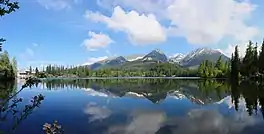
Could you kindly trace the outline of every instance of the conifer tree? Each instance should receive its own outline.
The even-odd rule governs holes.
[[[35,74],[38,75],[39,73],[39,71],[37,67],[35,69]]]
[[[257,42],[253,50],[253,57],[251,66],[251,70],[252,70],[251,74],[254,75],[258,72],[258,59],[259,57],[257,47],[258,49]]]
[[[239,70],[240,63],[239,54],[238,45],[237,47],[236,45],[234,54],[232,54],[231,63],[231,77],[237,79],[238,79],[239,75],[239,72],[240,68]]]
[[[30,65],[29,71],[31,75],[32,72],[32,67]]]
[[[252,41],[249,41],[248,48],[247,46],[245,57],[243,59],[242,65],[241,72],[243,76],[250,76],[248,75],[252,74],[252,67],[251,69],[254,57],[253,49],[252,44],[253,44]]]
[[[261,46],[261,50],[259,56],[258,65],[260,73],[264,73],[264,38]]]

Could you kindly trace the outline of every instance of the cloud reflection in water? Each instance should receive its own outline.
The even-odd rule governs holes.
[[[97,120],[102,120],[108,118],[111,114],[112,112],[105,106],[100,106],[95,103],[91,102],[93,103],[89,103],[84,111],[86,114],[90,115],[89,120],[89,122],[93,122]]]
[[[166,114],[161,111],[141,111],[133,112],[130,117],[128,121],[124,124],[119,124],[110,126],[106,134],[154,134],[158,133],[159,134],[194,134],[198,133],[207,134],[237,134],[241,133],[244,129],[257,124],[258,120],[252,116],[248,116],[246,112],[239,115],[239,119],[237,114],[233,117],[226,117],[221,114],[217,111],[195,109],[188,112],[188,114],[184,117],[167,117]]]

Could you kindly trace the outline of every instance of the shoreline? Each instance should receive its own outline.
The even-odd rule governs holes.
[[[218,80],[216,79],[221,80],[226,80],[229,78],[209,78],[193,77],[50,77],[46,78],[37,78],[41,80],[45,80],[49,79],[47,80],[58,79],[168,79],[183,80],[206,80],[213,79]]]

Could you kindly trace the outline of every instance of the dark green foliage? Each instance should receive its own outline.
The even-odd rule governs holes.
[[[31,75],[32,72],[32,67],[30,65],[29,71]]]
[[[264,40],[263,40],[260,53],[259,55],[259,59],[258,63],[259,71],[260,73],[264,73]]]
[[[2,50],[2,46],[3,44],[6,40],[2,38],[0,38],[0,53]]]
[[[238,53],[238,47],[236,46],[234,57],[232,54],[231,65],[231,77],[235,78],[239,78],[241,73],[241,76],[244,78],[256,79],[261,79],[263,78],[264,64],[264,41],[263,41],[260,52],[258,52],[257,47],[258,49],[257,43],[254,48],[253,45],[253,44],[250,40],[247,48],[245,56],[243,58],[241,62]]]
[[[252,46],[253,44],[250,40],[248,46],[249,47],[247,47],[245,56],[242,61],[241,68],[241,74],[244,76],[250,76],[252,73],[252,68],[251,68],[253,64],[254,53],[253,52],[253,46]]]
[[[258,67],[259,69],[258,64],[259,56],[257,48],[258,48],[257,43],[253,49],[252,65],[252,66],[251,70],[252,68],[252,70],[251,74],[254,75],[259,71]]]
[[[232,53],[231,62],[231,79],[236,79],[236,81],[239,77],[239,70],[240,62],[239,53],[238,46],[235,47],[235,51],[234,56]]]
[[[10,61],[8,53],[5,51],[5,52],[0,54],[0,79],[13,79],[15,78],[17,69],[16,60],[14,59],[11,61]],[[18,3],[19,2],[10,2],[10,0],[0,0],[0,15],[1,17],[5,15],[5,14],[9,14],[13,12],[17,9],[19,8]],[[0,52],[2,52],[2,48],[3,42],[7,41],[6,40],[2,38],[0,38]]]
[[[35,73],[38,77],[39,74],[39,71],[37,67],[35,69]]]
[[[0,16],[4,16],[5,14],[9,14],[13,12],[18,9],[19,9],[19,7],[18,2],[10,2],[10,0],[0,0]]]
[[[238,81],[233,81],[231,84],[231,93],[232,101],[235,105],[235,109],[238,110],[239,110],[239,103],[242,103],[239,101],[243,101],[246,105],[245,104],[248,114],[251,115],[256,114],[256,115],[260,112],[264,115],[264,84],[263,82],[245,81],[241,82],[243,83],[238,83]],[[241,100],[241,95],[244,99],[245,100]],[[264,119],[264,116],[263,117]]]
[[[48,77],[54,77],[52,76],[59,77],[57,76],[68,77],[137,77],[158,77],[185,76],[196,76],[197,71],[195,70],[191,70],[182,68],[179,66],[175,64],[167,63],[159,63],[151,62],[153,63],[149,63],[146,67],[146,64],[134,64],[135,66],[129,68],[125,65],[120,67],[112,68],[104,68],[96,70],[92,70],[87,66],[69,67],[48,65],[46,68],[45,73],[46,73]]]
[[[6,51],[0,54],[0,79],[14,79],[16,77],[16,73],[17,69],[16,61],[14,58],[13,61],[10,61],[9,55],[7,51]]]

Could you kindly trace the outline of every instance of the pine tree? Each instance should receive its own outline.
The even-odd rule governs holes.
[[[198,70],[198,72],[199,76],[204,77],[205,63],[206,62],[202,62],[199,67]]]
[[[37,67],[35,69],[35,74],[38,75],[39,73],[39,71]]]
[[[31,75],[32,72],[32,67],[30,65],[29,71]]]
[[[16,74],[16,61],[13,59],[14,60],[10,61],[9,55],[7,51],[4,51],[4,52],[0,54],[0,71],[2,75],[3,73],[4,78],[14,78]]]
[[[217,70],[222,70],[223,69],[222,56],[220,56],[217,61],[215,65],[215,68],[219,69]]]
[[[232,54],[231,63],[231,77],[235,79],[232,80],[237,79],[238,79],[239,75],[239,72],[240,68],[239,70],[240,63],[239,54],[238,45],[237,47],[236,45],[234,54]]]
[[[17,63],[16,58],[13,58],[12,61],[12,69],[15,76],[17,73]]]
[[[254,54],[252,45],[253,45],[252,41],[249,41],[248,48],[247,46],[245,57],[243,59],[241,72],[243,76],[249,76],[251,75],[253,71],[251,67],[252,67],[253,60],[254,58]]]
[[[258,57],[259,57],[257,48],[258,48],[257,44],[256,44],[253,50],[253,57],[251,66],[252,70],[252,73],[250,74],[254,75],[258,72],[259,68],[258,70]]]
[[[264,38],[263,40],[260,53],[259,56],[258,65],[260,73],[264,73]]]

